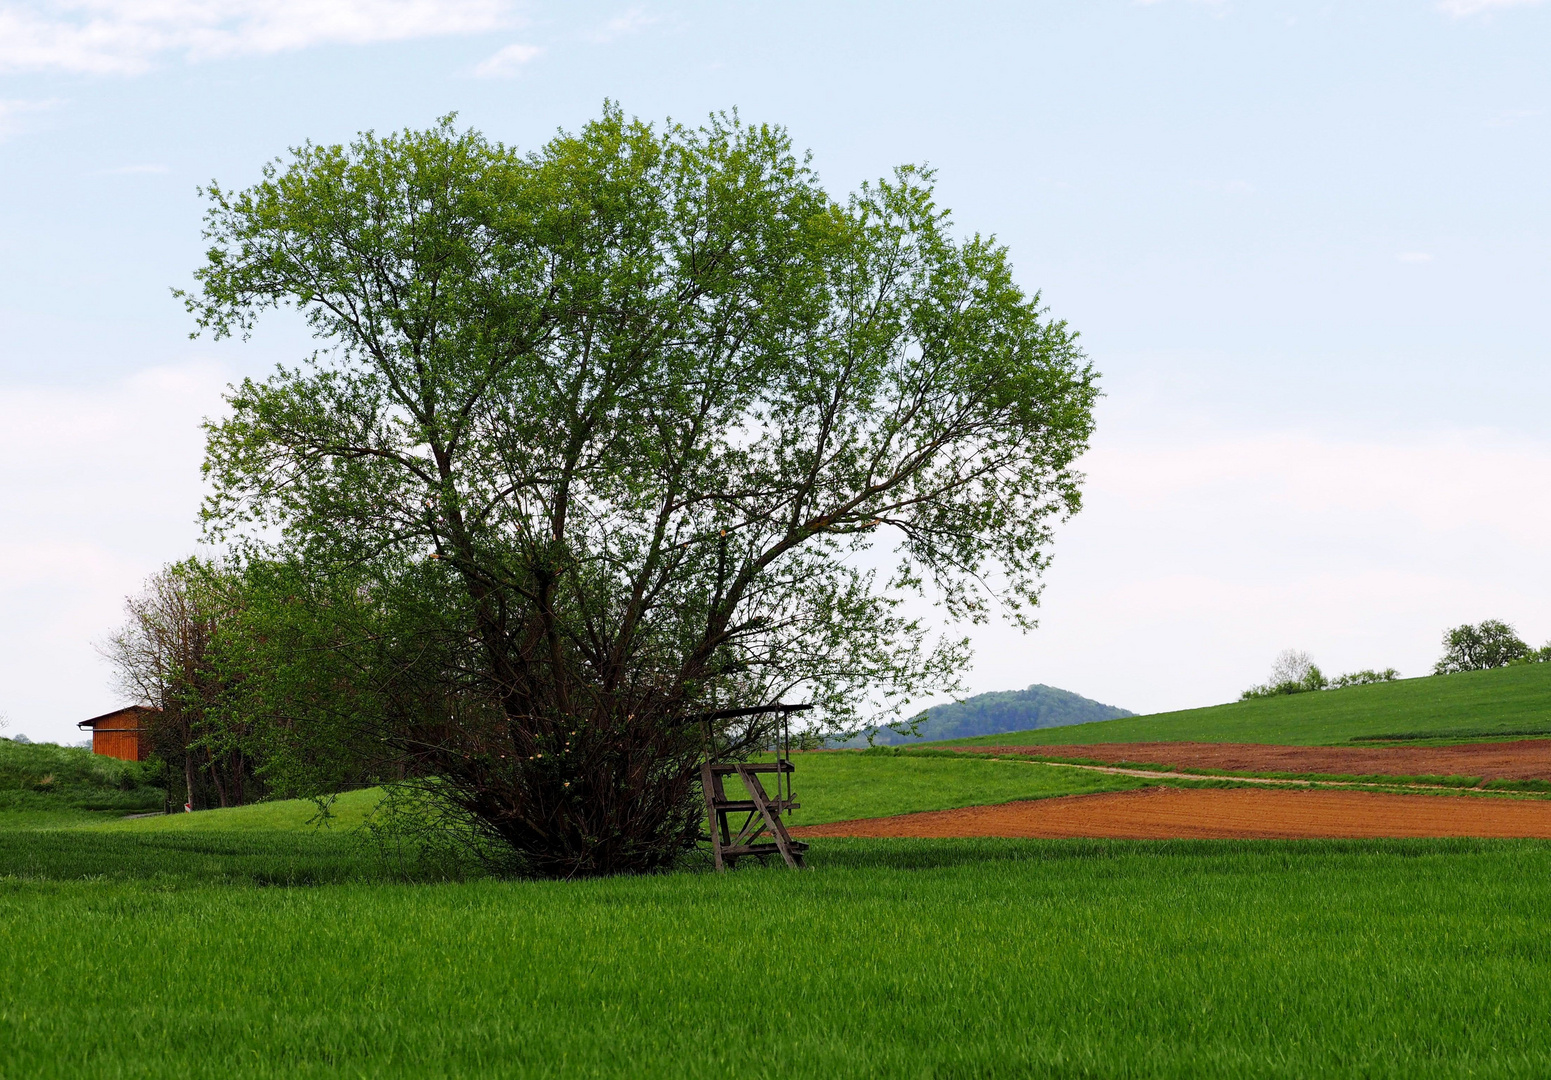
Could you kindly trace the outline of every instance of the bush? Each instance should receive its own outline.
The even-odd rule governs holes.
[[[1266,683],[1252,687],[1241,694],[1241,700],[1276,697],[1284,695],[1395,681],[1400,677],[1397,669],[1389,668],[1378,671],[1366,669],[1341,675],[1333,680],[1327,679],[1306,653],[1296,650],[1286,650],[1275,659],[1270,677]]]
[[[1241,700],[1264,698],[1322,690],[1330,685],[1327,679],[1312,661],[1308,654],[1298,650],[1284,650],[1274,661],[1271,676],[1265,684],[1252,687],[1241,694]]]
[[[1329,689],[1338,689],[1350,686],[1355,686],[1396,681],[1399,677],[1398,671],[1392,667],[1379,671],[1368,669],[1344,674],[1331,681]]]

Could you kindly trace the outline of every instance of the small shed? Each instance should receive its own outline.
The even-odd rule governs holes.
[[[78,723],[78,728],[92,730],[92,753],[125,760],[140,761],[149,756],[151,747],[148,728],[150,717],[160,711],[150,707],[136,705],[118,709]]]

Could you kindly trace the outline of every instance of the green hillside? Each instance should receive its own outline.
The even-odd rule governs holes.
[[[94,754],[89,750],[46,743],[20,743],[0,737],[0,812],[67,813],[86,818],[162,810],[165,802],[163,790],[148,785],[146,766]]]
[[[1023,690],[990,692],[926,710],[917,737],[908,737],[886,728],[877,733],[873,743],[881,745],[900,745],[1094,722],[1134,716],[1130,711],[1101,703],[1059,688],[1035,684]],[[857,739],[846,745],[865,745],[865,739]]]
[[[1252,742],[1291,745],[1329,745],[1386,735],[1467,738],[1520,734],[1551,734],[1551,664],[1527,665],[1238,702],[1198,709],[1125,718],[1082,725],[952,740],[954,745],[1064,745],[1115,742],[1179,741]]]

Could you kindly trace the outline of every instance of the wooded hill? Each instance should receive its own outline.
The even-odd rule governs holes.
[[[894,745],[1022,731],[1127,718],[1136,715],[1130,711],[1095,701],[1065,690],[1040,684],[1035,684],[1023,690],[990,692],[926,710],[917,737],[905,736],[886,728],[875,735],[874,744]],[[848,745],[866,744],[863,738]]]

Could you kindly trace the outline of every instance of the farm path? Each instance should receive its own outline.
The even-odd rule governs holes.
[[[1551,739],[1526,739],[1517,741],[1433,746],[1364,747],[1344,746],[1298,746],[1240,743],[1166,742],[1069,745],[955,747],[962,752],[1077,759],[1118,764],[1148,763],[1184,771],[1203,768],[1248,772],[1320,773],[1333,775],[1440,776],[1466,776],[1484,779],[1551,779]]]
[[[1041,838],[1183,839],[1198,838],[1259,839],[1458,837],[1551,838],[1551,801],[1455,795],[1386,794],[1338,790],[1295,790],[1280,788],[1184,789],[1160,787],[1131,792],[1072,796],[792,828],[794,837]]]
[[[1059,761],[1029,762],[1053,767],[1077,769],[1108,774],[1153,779],[1204,781],[1224,781],[1265,786],[1312,787],[1370,790],[1375,789],[1387,790],[1456,791],[1458,787],[1450,785],[1396,782],[1330,781],[1290,778],[1274,778],[1192,773],[1151,769],[1140,769]],[[996,760],[1016,760],[1006,758]]]

